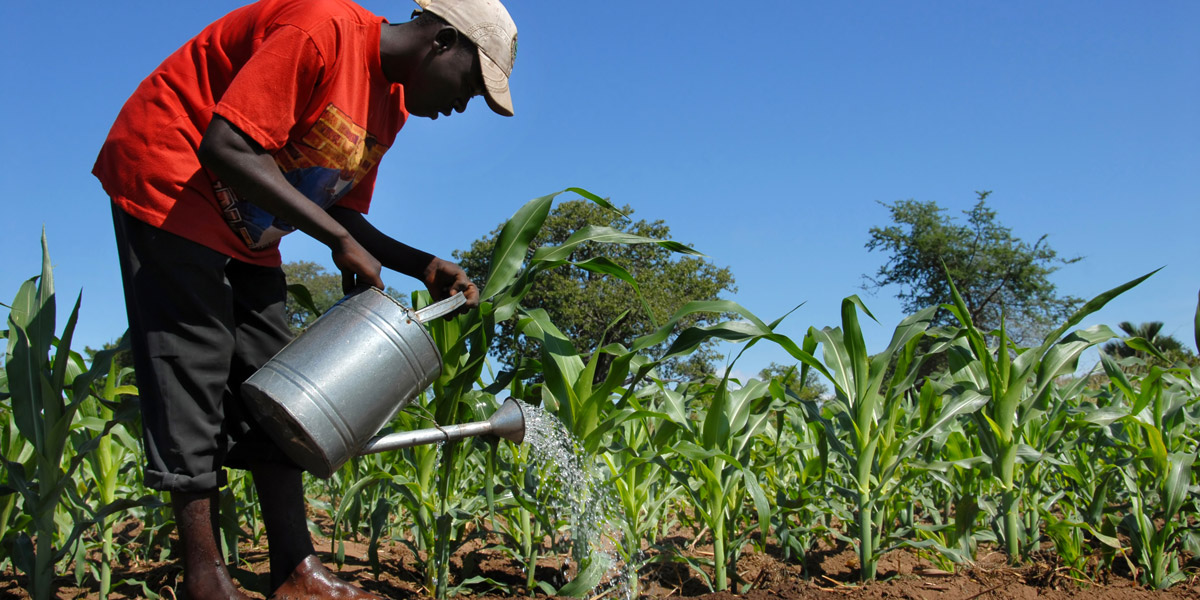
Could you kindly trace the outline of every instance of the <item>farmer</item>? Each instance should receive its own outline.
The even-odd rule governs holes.
[[[370,205],[378,164],[410,115],[431,118],[463,111],[471,98],[482,94],[495,113],[513,115],[508,83],[516,49],[516,26],[498,0],[417,0],[423,9],[410,22],[392,24],[347,0],[264,0],[234,11],[212,24],[164,61],[135,91],[118,115],[93,169],[111,199],[143,416],[147,486],[169,492],[183,552],[184,585],[189,599],[247,598],[231,580],[215,535],[219,488],[226,483],[225,466],[251,471],[269,540],[271,598],[377,598],[337,578],[320,563],[308,532],[301,473],[247,416],[239,398],[239,384],[291,339],[284,315],[286,289],[277,242],[296,228],[329,246],[346,291],[363,284],[382,288],[381,266],[423,281],[435,301],[463,291],[469,308],[479,305],[478,290],[458,266],[383,235],[363,217]]]

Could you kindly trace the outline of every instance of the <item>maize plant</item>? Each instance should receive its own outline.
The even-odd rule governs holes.
[[[102,431],[113,422],[109,435],[100,439],[94,452],[87,455],[87,460],[83,467],[86,472],[87,490],[80,490],[81,496],[90,490],[98,496],[98,502],[80,501],[76,503],[90,513],[100,532],[101,544],[99,572],[94,575],[99,582],[101,597],[107,597],[112,587],[111,568],[116,556],[113,527],[119,514],[118,507],[123,511],[122,501],[137,497],[137,491],[128,486],[121,490],[121,476],[126,465],[140,461],[137,451],[139,444],[127,427],[136,422],[138,410],[131,398],[136,396],[137,388],[131,385],[120,385],[121,381],[132,374],[132,368],[121,368],[112,360],[101,394],[80,407],[79,444],[86,443],[88,436]],[[76,569],[83,569],[85,561],[77,561]],[[123,345],[113,349],[118,352],[128,349]],[[153,498],[143,497],[143,501],[148,504],[153,502]]]
[[[673,444],[673,452],[680,457],[679,466],[669,470],[690,496],[697,515],[711,533],[713,539],[712,580],[709,586],[718,591],[728,589],[728,568],[736,563],[745,542],[753,529],[744,525],[744,506],[751,501],[756,509],[760,533],[765,540],[772,511],[758,480],[751,450],[754,439],[765,432],[772,413],[767,384],[753,379],[738,390],[729,390],[727,378],[717,384],[704,384],[699,394],[712,400],[703,422],[690,419],[677,394],[667,394],[664,409],[674,425],[679,428],[679,441]],[[700,560],[682,557],[699,574],[707,580],[706,572],[699,567]],[[659,456],[660,464],[666,464]]]
[[[762,484],[769,497],[775,497],[775,507],[771,527],[786,557],[802,562],[808,551],[819,537],[829,536],[831,530],[826,511],[822,508],[827,502],[829,459],[829,447],[823,423],[807,418],[794,390],[789,389],[777,380],[773,380],[768,384],[771,395],[778,402],[773,443],[773,462],[764,464]],[[807,369],[804,365],[799,381],[806,381]]]
[[[693,254],[689,247],[598,227],[583,228],[558,247],[530,248],[556,193],[522,205],[498,236],[479,310],[428,325],[446,367],[437,382],[388,425],[405,430],[487,418],[503,391],[560,418],[578,462],[596,468],[613,493],[608,533],[629,573],[656,561],[683,564],[713,589],[749,590],[736,567],[746,547],[763,550],[769,538],[787,561],[801,561],[818,539],[850,541],[858,550],[863,580],[876,576],[878,556],[894,546],[915,548],[947,571],[973,561],[979,543],[998,542],[1014,562],[1044,539],[1054,542],[1063,571],[1075,579],[1097,576],[1088,566],[1097,549],[1105,553],[1095,568],[1103,571],[1119,557],[1146,586],[1165,588],[1185,578],[1198,547],[1197,452],[1200,447],[1200,368],[1168,363],[1147,341],[1129,337],[1125,343],[1159,362],[1101,356],[1103,374],[1075,375],[1081,353],[1113,335],[1104,326],[1072,331],[1086,317],[1144,277],[1097,296],[1033,348],[1018,347],[1004,331],[981,332],[971,322],[956,289],[948,309],[961,326],[930,328],[932,308],[903,319],[882,352],[868,354],[859,319],[870,313],[857,297],[845,298],[838,327],[810,328],[799,346],[737,303],[688,302],[651,332],[626,344],[580,349],[546,313],[526,304],[525,296],[540,275],[554,268],[580,268],[639,287],[626,268],[604,257],[575,260],[583,244],[651,244]],[[128,476],[142,468],[134,394],[105,350],[88,365],[70,346],[77,310],[56,330],[53,279],[43,243],[42,273],[21,286],[7,319],[7,354],[0,380],[0,565],[26,573],[31,597],[51,597],[51,578],[74,573],[76,583],[104,593],[131,583],[141,596],[156,597],[145,582],[119,581],[119,562],[171,560],[171,511]],[[349,538],[366,541],[368,563],[377,574],[385,565],[380,550],[391,543],[409,546],[428,594],[442,599],[464,591],[604,597],[605,562],[564,553],[563,543],[594,533],[549,507],[563,500],[546,480],[557,465],[542,463],[530,447],[476,439],[352,459],[328,480],[306,479],[306,495],[332,522],[332,553],[343,562]],[[784,379],[739,381],[723,376],[664,382],[657,367],[714,339],[739,344],[727,369],[753,344],[773,342],[795,359],[803,382],[811,371],[834,383],[830,396],[814,399],[785,388]],[[222,541],[232,562],[245,561],[237,552],[263,534],[248,477],[236,472],[222,495]],[[498,323],[507,320],[542,353],[501,374],[488,373],[488,342]],[[526,572],[509,580],[483,571],[451,573],[450,560],[478,541]],[[696,541],[713,542],[713,553],[686,551],[667,538],[681,526],[694,526]],[[725,315],[734,320],[678,331],[679,324],[698,311]],[[135,543],[120,546],[112,526],[135,519],[143,525]],[[570,190],[604,207],[612,205],[583,190]],[[424,292],[413,296],[413,307],[429,302]],[[636,574],[624,591],[637,595]],[[931,370],[945,356],[947,371]],[[628,311],[648,310],[636,299]]]
[[[46,238],[42,235],[42,275],[30,279],[21,286],[10,308],[7,336],[8,340],[5,367],[13,420],[18,431],[33,447],[26,462],[6,461],[4,465],[9,485],[20,494],[24,511],[31,519],[13,541],[12,562],[29,576],[29,594],[38,600],[51,598],[55,564],[69,553],[91,521],[64,501],[74,486],[73,479],[83,463],[117,423],[109,420],[100,430],[72,436],[80,406],[95,393],[92,384],[108,373],[114,350],[99,352],[89,369],[84,369],[82,357],[69,349],[82,297],[77,299],[60,337],[56,337],[56,303],[52,270]]]
[[[1120,522],[1132,541],[1134,555],[1141,567],[1141,579],[1148,585],[1161,590],[1186,578],[1178,566],[1178,553],[1188,528],[1187,519],[1181,517],[1180,512],[1191,493],[1193,466],[1200,442],[1188,433],[1200,419],[1200,392],[1195,371],[1182,368],[1164,370],[1154,365],[1146,376],[1135,382],[1128,380],[1110,357],[1104,356],[1102,361],[1113,385],[1129,403],[1129,414],[1120,419],[1127,429],[1127,457],[1118,464],[1120,478],[1132,507]]]
[[[1025,541],[1019,518],[1020,489],[1017,485],[1018,455],[1023,443],[1022,433],[1025,423],[1044,406],[1056,378],[1073,373],[1080,354],[1088,348],[1116,336],[1108,327],[1098,326],[1064,335],[1070,329],[1118,295],[1144,281],[1151,273],[1098,295],[1073,313],[1067,321],[1045,336],[1040,346],[1028,349],[1015,348],[1008,338],[1002,320],[996,347],[989,346],[984,334],[975,327],[965,303],[954,284],[950,284],[954,304],[946,307],[962,326],[956,341],[963,342],[950,352],[952,372],[957,383],[987,397],[989,401],[975,414],[984,450],[988,455],[993,476],[999,480],[1000,498],[997,523],[999,536],[1011,562],[1019,562]]]
[[[676,501],[680,499],[683,489],[653,457],[669,453],[672,436],[659,434],[664,430],[663,417],[652,416],[659,396],[672,391],[647,385],[645,397],[632,400],[648,403],[640,418],[625,420],[606,452],[601,456],[609,470],[610,478],[622,517],[622,542],[618,549],[622,560],[628,564],[631,572],[636,573],[645,560],[642,550],[643,544],[653,545],[676,521],[670,517],[670,511]],[[637,581],[631,582],[630,596],[637,597]]]
[[[918,354],[916,350],[933,316],[933,307],[906,318],[897,328],[885,351],[872,356],[867,353],[858,319],[857,308],[872,316],[856,295],[842,301],[842,328],[811,329],[805,340],[805,350],[821,345],[825,362],[814,367],[833,384],[835,411],[831,419],[823,416],[818,408],[809,403],[809,417],[824,424],[831,450],[842,457],[850,468],[847,478],[853,489],[842,488],[838,490],[855,505],[861,580],[874,580],[878,559],[883,554],[884,514],[876,511],[879,501],[893,494],[901,461],[912,458],[922,440],[934,434],[959,415],[975,409],[982,399],[975,394],[963,393],[921,432],[910,430],[901,425],[905,410],[903,402],[913,385],[922,364],[931,354]],[[836,436],[833,432],[845,432],[849,443]]]

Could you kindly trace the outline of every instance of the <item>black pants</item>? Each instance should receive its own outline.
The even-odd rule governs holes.
[[[223,467],[246,468],[248,461],[289,462],[243,407],[238,391],[240,384],[292,338],[285,319],[286,281],[281,268],[247,264],[131,217],[114,205],[113,214],[141,406],[146,453],[145,484],[154,490],[207,493],[227,483]]]

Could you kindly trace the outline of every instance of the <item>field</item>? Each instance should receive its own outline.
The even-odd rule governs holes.
[[[851,548],[822,547],[801,564],[781,560],[777,553],[749,553],[741,560],[744,577],[754,585],[737,596],[727,592],[711,593],[703,582],[685,570],[668,566],[647,570],[642,576],[641,591],[646,598],[700,598],[715,600],[736,597],[785,600],[814,599],[872,600],[895,599],[922,600],[961,600],[977,598],[995,600],[1090,598],[1096,600],[1167,600],[1200,597],[1200,582],[1193,579],[1164,591],[1150,590],[1130,579],[1128,572],[1112,573],[1099,582],[1084,583],[1067,575],[1049,551],[1022,567],[1009,566],[1001,554],[991,553],[975,564],[952,573],[943,571],[909,551],[892,551],[881,559],[880,581],[862,584],[857,581],[857,556]],[[338,575],[382,596],[397,599],[425,598],[412,554],[398,545],[381,549],[382,572],[376,578],[366,561],[367,545],[353,542],[346,547],[346,559]],[[135,581],[139,584],[118,585],[109,598],[144,598],[143,581],[151,591],[177,586],[181,571],[173,563],[150,563],[118,569],[114,578],[119,581]],[[477,550],[455,557],[455,570],[462,579],[478,576],[517,583],[523,578],[520,568],[495,553]],[[262,590],[265,583],[266,558],[264,549],[243,549],[247,564],[236,573],[245,589]],[[97,586],[74,588],[72,579],[63,577],[56,598],[99,598]],[[12,572],[0,575],[0,597],[29,598]],[[458,597],[470,600],[528,598],[523,594],[500,595],[484,586],[463,591]],[[545,569],[552,572],[557,565],[548,560]],[[692,550],[698,557],[706,551],[703,546]],[[332,565],[334,557],[328,553],[323,558]]]
[[[1128,356],[1104,354],[1092,372],[1079,372],[1082,353],[1119,338],[1108,326],[1077,328],[1086,317],[1151,275],[1123,283],[1095,297],[1028,347],[1013,343],[1004,329],[980,331],[956,290],[952,302],[917,312],[899,323],[887,348],[868,354],[859,323],[871,313],[855,295],[842,301],[840,324],[811,328],[794,341],[742,306],[728,301],[687,303],[652,332],[629,343],[580,349],[541,311],[520,305],[531,281],[550,269],[575,268],[635,283],[617,263],[596,258],[573,262],[573,251],[587,244],[648,244],[684,253],[688,247],[593,227],[582,229],[559,247],[529,249],[555,195],[533,200],[515,214],[499,235],[480,310],[428,325],[446,364],[439,379],[390,425],[399,430],[486,419],[505,396],[522,400],[570,435],[549,443],[516,445],[483,438],[356,458],[327,480],[307,479],[313,529],[330,564],[388,597],[644,596],[917,598],[1184,597],[1196,595],[1200,540],[1197,450],[1200,437],[1200,366],[1168,358],[1144,338],[1123,338]],[[173,597],[178,578],[169,509],[140,483],[137,390],[115,347],[86,358],[70,346],[78,303],[60,328],[48,250],[41,271],[17,292],[9,315],[0,432],[5,468],[0,507],[0,591],[15,597]],[[660,376],[663,361],[686,356],[712,338],[739,345],[776,344],[796,360],[794,371],[743,382],[714,375],[681,382]],[[261,591],[265,537],[248,476],[234,471],[220,498],[226,558],[245,585]],[[540,356],[507,372],[489,373],[488,342],[500,322],[511,322]],[[612,562],[633,566],[640,576],[613,588]],[[675,327],[698,312],[723,316],[714,326]],[[939,310],[953,317],[951,326],[934,324]]]

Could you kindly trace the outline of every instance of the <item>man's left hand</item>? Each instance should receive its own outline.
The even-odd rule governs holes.
[[[463,293],[466,301],[464,305],[457,313],[460,314],[477,307],[480,302],[479,291],[475,284],[468,278],[464,270],[456,264],[435,257],[426,268],[421,278],[429,291],[432,299],[435,303],[459,292]]]

